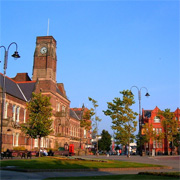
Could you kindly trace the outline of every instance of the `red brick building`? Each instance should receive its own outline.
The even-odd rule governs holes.
[[[154,131],[156,132],[157,136],[161,133],[165,133],[165,131],[162,125],[162,123],[163,119],[161,119],[158,117],[158,113],[160,110],[156,105],[155,109],[151,110],[146,110],[142,109],[142,125],[146,123],[148,123],[149,126],[152,125]],[[166,136],[161,140],[163,141],[153,140],[155,139],[150,139],[150,142],[146,144],[143,148],[147,153],[149,150],[149,145],[150,147],[150,151],[151,153],[153,148],[156,152],[156,154],[166,154],[168,151],[169,153],[171,152],[170,143],[170,141],[167,145],[167,141]],[[175,114],[175,118],[178,122],[178,127],[180,130],[180,109],[178,108],[177,108],[174,113]],[[144,135],[144,129],[142,128],[141,134]],[[177,153],[177,147],[174,152]]]
[[[80,145],[81,149],[90,148],[92,148],[93,147],[91,142],[92,138],[91,129],[87,129],[83,127],[80,130],[80,139],[81,137],[80,141],[81,141]],[[83,115],[89,110],[83,106],[85,105],[83,105],[82,108],[72,108],[73,111],[77,114],[78,118],[82,120],[83,119]],[[91,120],[86,120],[89,121]]]
[[[56,65],[57,61],[56,50],[56,40],[51,36],[45,36],[43,37],[37,37],[35,50],[34,57],[33,72],[32,81],[27,73],[17,73],[16,77],[12,78],[6,77],[5,80],[5,86],[6,90],[5,99],[4,115],[3,120],[3,131],[2,136],[3,142],[2,147],[5,151],[7,148],[12,149],[16,147],[22,146],[29,150],[37,148],[38,144],[37,139],[33,139],[26,135],[21,131],[20,124],[22,123],[26,123],[28,118],[28,113],[26,109],[26,103],[30,101],[32,96],[32,92],[39,93],[41,92],[44,95],[51,97],[51,102],[53,110],[53,121],[52,126],[54,131],[48,137],[42,138],[41,143],[41,148],[55,148],[64,147],[64,144],[72,145],[76,151],[80,146],[81,142],[83,148],[85,148],[85,142],[90,144],[90,132],[87,133],[86,136],[80,132],[86,132],[80,126],[81,117],[76,114],[76,111],[70,108],[70,101],[67,97],[65,89],[63,83],[56,83]],[[0,73],[0,101],[2,104],[2,92],[3,74]],[[80,142],[82,137],[85,141]]]

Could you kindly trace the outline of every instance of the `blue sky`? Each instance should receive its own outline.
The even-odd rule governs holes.
[[[49,34],[53,36],[57,42],[57,82],[63,82],[68,96],[71,101],[71,107],[80,107],[84,103],[86,107],[90,108],[91,104],[88,100],[88,96],[98,101],[99,106],[97,110],[97,115],[103,120],[99,125],[99,132],[105,129],[112,133],[111,126],[111,119],[103,115],[102,110],[107,110],[107,102],[111,101],[116,97],[120,96],[119,91],[129,89],[134,86],[147,88],[151,96],[147,98],[144,96],[146,92],[143,88],[141,92],[142,96],[141,104],[143,109],[153,109],[157,106],[162,110],[169,108],[173,111],[180,107],[179,86],[179,80],[180,76],[179,71],[180,66],[179,61],[180,56],[179,49],[179,44],[180,40],[179,35],[179,9],[180,5],[179,1],[96,1],[9,1],[1,0],[0,7],[0,45],[8,46],[10,43],[15,41],[18,45],[18,50],[21,58],[15,61],[9,56],[14,52],[15,47],[11,47],[9,53],[7,73],[8,77],[14,77],[17,72],[28,72],[29,76],[32,77],[33,56],[37,36],[47,36],[48,19],[50,19]],[[134,111],[138,112],[138,96],[137,89],[133,89],[136,103],[132,107]],[[0,55],[1,62],[3,62],[4,53],[1,48]],[[3,63],[0,62],[1,73],[3,70]]]

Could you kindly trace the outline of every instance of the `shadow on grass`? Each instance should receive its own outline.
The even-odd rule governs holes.
[[[32,159],[28,159],[10,160],[5,160],[1,161],[1,167],[11,166],[15,166],[20,169],[37,169],[35,170],[42,169],[87,169],[96,170],[99,168],[129,168],[148,167],[152,167],[156,166],[157,167],[162,167],[159,165],[153,165],[138,163],[131,162],[115,161],[111,160],[104,162],[93,161],[87,160],[81,160],[69,159],[65,159],[58,157],[39,157],[41,158]]]
[[[132,174],[134,175],[111,175],[101,176],[97,176],[89,177],[91,176],[75,177],[63,177],[49,178],[43,179],[46,180],[53,180],[70,179],[74,180],[79,179],[77,180],[82,179],[88,179],[86,180],[95,179],[105,179],[103,180],[110,179],[117,179],[130,180],[134,179],[132,180],[153,180],[151,179],[158,180],[176,180],[180,178],[176,177],[171,177],[161,176],[147,175],[143,175],[135,174],[137,175]]]

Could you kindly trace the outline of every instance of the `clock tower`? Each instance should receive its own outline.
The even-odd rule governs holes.
[[[51,80],[55,82],[56,82],[56,64],[57,60],[56,51],[56,40],[51,36],[43,36],[41,37],[37,37],[36,42],[36,46],[34,55],[34,59],[33,72],[32,80],[38,80],[36,79],[43,80]]]

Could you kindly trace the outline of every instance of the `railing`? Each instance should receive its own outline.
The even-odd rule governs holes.
[[[56,112],[55,116],[58,117],[66,117],[67,116],[67,112],[63,111],[59,111],[61,112]]]

